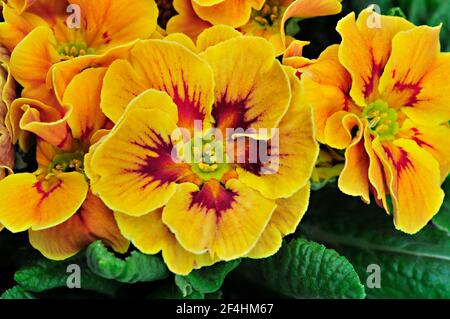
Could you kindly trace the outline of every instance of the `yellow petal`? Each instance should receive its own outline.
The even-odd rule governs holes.
[[[402,32],[396,35],[393,40],[392,47],[392,52],[381,80],[379,88],[384,100],[388,103],[390,107],[413,107],[422,99],[420,95],[423,83],[422,80],[436,60],[440,51],[440,41],[439,37],[440,27],[434,28],[426,26],[420,26],[408,31]],[[406,48],[406,46],[415,48],[414,53]]]
[[[103,53],[111,49],[116,47],[138,39],[146,39],[155,31],[157,23],[158,10],[155,2],[146,0],[130,0],[126,1],[104,0],[99,0],[94,3],[89,0],[69,0],[71,4],[79,5],[83,16],[81,28],[85,30],[85,41],[88,47],[94,49],[97,54]]]
[[[414,234],[421,230],[435,215],[439,210],[442,204],[444,197],[444,193],[441,187],[441,182],[439,165],[432,155],[425,150],[419,147],[414,141],[404,139],[400,139],[390,143],[379,143],[376,139],[374,142],[374,149],[381,160],[386,174],[391,197],[394,208],[394,222],[397,228],[402,231],[409,234]]]
[[[173,146],[170,137],[176,126],[167,113],[156,109],[140,109],[134,108],[125,114],[124,118],[118,123],[111,133],[104,138],[95,149],[89,164],[89,175],[95,174],[96,178],[91,183],[94,191],[105,203],[112,210],[135,216],[141,216],[161,207],[166,204],[176,191],[176,182],[190,172],[188,164],[174,162],[172,155]]]
[[[100,108],[100,101],[103,78],[107,68],[92,68],[86,70],[75,76],[73,80],[68,86],[63,98],[63,104],[71,108],[72,112],[67,121],[71,129],[72,137],[79,140],[83,143],[89,145],[91,136],[98,130],[104,126],[107,120]]]
[[[359,15],[357,23],[355,20],[355,14],[351,13],[341,20],[338,24],[337,29],[343,39],[339,51],[339,57],[341,62],[351,74],[353,79],[353,83],[351,94],[354,101],[359,105],[363,106],[377,98],[379,81],[390,54],[392,46],[392,40],[397,33],[413,28],[413,25],[406,20],[398,17],[383,16],[373,12],[372,8],[368,8]]]
[[[259,38],[247,37],[237,37],[209,48],[200,55],[207,60],[214,70],[216,87],[215,91],[216,101],[212,112],[218,128],[225,132],[227,128],[241,128],[245,130],[249,128],[276,128],[289,107],[291,95],[288,76],[276,59],[274,49],[269,42]],[[268,112],[267,106],[270,106],[270,112]]]
[[[57,176],[53,176],[50,180],[39,180],[35,174],[26,173],[11,175],[0,182],[0,220],[2,224],[12,232],[21,232],[29,229],[40,230],[55,226],[67,220],[76,213],[81,206],[85,199],[88,191],[88,185],[83,175],[75,172],[71,173],[64,173]]]
[[[201,59],[188,49],[177,43],[158,40],[150,40],[141,42],[134,47],[130,63],[119,61],[115,62],[108,71],[105,77],[102,95],[102,109],[108,117],[116,122],[130,101],[145,90],[151,88],[167,92],[178,107],[179,121],[178,126],[189,129],[193,129],[195,120],[210,120],[211,109],[214,97],[213,93],[214,81],[211,69],[205,61]]]
[[[65,222],[57,226],[45,230],[35,231],[29,231],[29,238],[31,245],[42,253],[46,257],[53,260],[63,260],[73,256],[93,242],[98,240],[102,240],[116,251],[120,253],[125,253],[128,249],[129,243],[120,233],[112,212],[96,197],[89,192],[87,198],[75,215]]]
[[[278,251],[282,244],[282,240],[284,236],[294,233],[307,210],[309,202],[310,192],[310,185],[309,184],[301,189],[291,197],[286,199],[280,199],[276,201],[277,206],[267,227],[256,245],[249,254],[248,257],[257,259],[270,257]]]
[[[274,139],[268,142],[260,141],[260,145],[267,148],[267,155],[271,155],[267,160],[263,159],[255,163],[247,163],[241,166],[237,171],[241,182],[250,187],[259,191],[264,197],[273,199],[290,197],[308,183],[319,152],[319,147],[314,137],[313,118],[311,106],[302,102],[302,94],[300,81],[294,75],[295,70],[291,69],[287,69],[290,79],[293,94],[290,107],[279,125],[279,130]]]
[[[402,136],[411,139],[417,143],[417,145],[424,149],[433,155],[440,165],[441,173],[441,180],[444,181],[450,173],[450,148],[449,144],[442,141],[450,141],[450,129],[448,125],[443,125],[432,127],[417,125],[410,120],[406,120],[403,125],[401,131]]]
[[[274,202],[266,199],[257,192],[245,186],[237,180],[227,181],[226,189],[217,181],[211,180],[204,184],[200,190],[198,186],[189,183],[180,185],[177,192],[165,207],[163,213],[163,221],[175,235],[182,247],[193,253],[200,254],[208,252],[212,256],[216,256],[221,260],[232,260],[246,255],[255,245],[268,223],[276,206]]]
[[[196,1],[194,0],[192,4],[195,12],[201,19],[209,22],[214,25],[224,24],[236,28],[246,24],[250,18],[252,12],[252,8],[257,9],[261,7],[264,1],[260,0],[256,1],[236,0],[223,0],[214,4],[208,3],[209,5],[200,4],[200,1]]]
[[[209,28],[205,30],[198,36],[197,41],[197,47],[200,52],[205,50],[210,47],[214,46],[220,43],[233,38],[243,36],[240,32],[228,26],[220,25]]]
[[[162,222],[162,209],[160,209],[140,217],[133,217],[128,215],[117,213],[115,215],[118,224],[121,231],[124,236],[132,241],[133,245],[146,254],[156,254],[162,251],[164,260],[171,272],[181,275],[188,275],[192,270],[213,264],[214,262],[208,254],[197,255],[190,253],[181,247],[177,242],[174,235],[170,231]]]

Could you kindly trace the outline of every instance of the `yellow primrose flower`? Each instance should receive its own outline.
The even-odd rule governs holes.
[[[182,35],[170,35],[164,40],[148,40],[139,42],[133,49],[128,60],[119,60],[113,63],[106,73],[102,93],[102,111],[116,124],[111,132],[92,147],[85,160],[86,172],[90,179],[93,190],[115,214],[122,233],[144,253],[155,254],[161,251],[168,266],[175,273],[186,274],[194,269],[222,260],[230,260],[242,257],[262,258],[272,255],[280,248],[283,236],[294,232],[307,208],[309,196],[309,180],[318,152],[318,146],[313,135],[312,114],[309,107],[301,102],[300,82],[294,76],[295,69],[282,66],[277,60],[273,46],[264,39],[243,36],[230,27],[221,26],[209,29],[200,35],[195,46],[190,39]],[[251,161],[256,142],[259,150],[270,148],[269,158],[259,157]],[[245,143],[237,148],[234,139]]]
[[[444,198],[441,184],[450,171],[450,134],[448,123],[450,119],[450,84],[446,76],[450,71],[450,53],[440,53],[439,35],[441,27],[415,26],[403,18],[382,16],[368,8],[362,12],[356,21],[353,12],[339,22],[337,29],[343,38],[340,46],[330,46],[316,62],[294,56],[294,52],[301,52],[302,43],[294,43],[284,63],[298,67],[296,75],[302,78],[305,94],[305,102],[314,105],[316,133],[318,141],[337,149],[345,150],[346,163],[339,180],[339,187],[346,195],[361,196],[365,202],[370,203],[370,190],[374,195],[376,201],[388,212],[393,212],[395,226],[403,232],[414,234],[423,228],[439,210]]]
[[[76,75],[67,88],[62,98],[63,104],[68,106],[68,111],[62,114],[58,109],[35,100],[21,98],[14,101],[11,106],[10,119],[12,124],[13,138],[17,138],[19,130],[33,133],[37,138],[37,160],[39,167],[35,173],[22,173],[11,175],[0,181],[0,222],[9,230],[15,233],[28,230],[31,244],[48,258],[58,260],[65,259],[74,255],[94,241],[101,239],[118,251],[123,253],[127,251],[129,243],[120,233],[112,212],[95,196],[90,192],[83,165],[84,155],[90,147],[91,142],[101,137],[104,129],[109,129],[109,122],[100,109],[100,93],[106,68],[89,68]]]
[[[286,49],[286,42],[291,42],[293,38],[285,36],[285,25],[288,19],[293,17],[306,19],[316,17],[337,14],[342,10],[341,0],[220,0],[174,0],[174,8],[180,14],[170,19],[167,25],[167,31],[170,33],[182,32],[194,39],[205,29],[213,25],[218,25],[222,24],[230,26],[237,29],[247,35],[253,35],[263,37],[270,41],[275,46],[277,54],[281,54]]]
[[[51,105],[55,104],[57,99],[53,95],[51,67],[59,68],[63,64],[69,64],[76,70],[75,74],[89,66],[98,65],[98,60],[105,59],[138,39],[150,37],[155,30],[158,11],[155,2],[151,0],[137,0],[125,1],[103,0],[94,1],[86,0],[58,0],[62,11],[54,14],[54,24],[42,25],[36,27],[15,47],[11,57],[11,71],[14,77],[24,88],[22,96],[28,98],[36,99]],[[37,5],[57,1],[43,0],[36,0],[31,5],[21,16],[25,20],[30,16],[25,14]],[[66,13],[67,8],[70,4],[73,14]],[[9,21],[9,25],[14,26],[14,22]],[[50,14],[46,12],[41,14]]]

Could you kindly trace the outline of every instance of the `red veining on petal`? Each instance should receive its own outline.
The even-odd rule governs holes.
[[[365,84],[363,90],[364,96],[366,99],[370,97],[373,92],[375,91],[377,83],[379,80],[383,72],[383,67],[375,61],[375,57],[372,49],[371,48],[372,64],[371,73],[370,77],[366,80],[364,80]]]
[[[398,150],[394,156],[394,154],[391,149],[385,146],[383,146],[385,153],[394,166],[397,173],[397,176],[400,176],[403,170],[407,168],[413,168],[413,165],[408,156],[408,153],[403,149],[399,147]]]
[[[62,187],[62,183],[64,183],[60,180],[58,180],[48,191],[44,190],[43,186],[41,181],[35,183],[33,186],[41,196],[40,201],[39,199],[38,206],[39,206],[53,193],[58,189]]]
[[[175,182],[176,182],[190,174],[189,167],[185,164],[173,162],[172,157],[173,144],[169,136],[169,141],[164,140],[164,138],[152,129],[150,127],[145,135],[152,141],[154,145],[145,144],[141,141],[130,141],[130,143],[143,149],[149,153],[144,158],[140,158],[145,164],[139,163],[139,168],[135,169],[126,169],[125,173],[135,173],[145,179],[150,178],[150,180],[144,185],[142,186],[143,190],[156,181],[159,187]]]
[[[224,131],[229,128],[234,129],[241,128],[245,130],[249,128],[254,123],[258,120],[258,116],[250,119],[246,119],[248,108],[249,99],[252,92],[251,90],[247,95],[240,98],[234,100],[230,100],[227,96],[227,91],[225,91],[221,98],[217,100],[213,108],[212,114],[216,122],[216,127]]]
[[[111,39],[108,32],[107,31],[103,33],[102,36],[103,39],[106,44],[112,43],[111,42],[112,40]]]
[[[424,147],[434,148],[432,145],[422,140],[420,137],[420,136],[424,135],[416,128],[412,128],[413,135],[412,138],[418,145],[418,146],[422,147],[426,146]]]
[[[228,210],[232,208],[235,198],[238,194],[234,191],[225,189],[218,181],[214,180],[210,180],[202,186],[201,190],[191,194],[191,201],[190,208],[197,206],[208,211],[213,210],[219,220],[222,214]]]
[[[410,96],[405,103],[405,106],[413,107],[418,101],[418,96],[420,93],[422,89],[419,84],[408,84],[399,82],[395,84],[394,89],[394,90],[398,92],[402,92],[409,91],[410,95]]]

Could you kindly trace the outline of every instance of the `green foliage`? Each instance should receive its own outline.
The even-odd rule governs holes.
[[[261,260],[248,260],[243,262],[243,266],[241,272],[246,279],[264,288],[269,289],[278,294],[292,298],[365,298],[364,288],[359,279],[353,267],[346,258],[341,256],[336,252],[321,245],[314,242],[301,239],[297,239],[285,244],[283,248],[274,256],[270,258]]]
[[[239,260],[228,262],[222,262],[212,266],[193,271],[192,273],[187,276],[176,276],[175,280],[176,284],[180,289],[184,296],[190,295],[195,291],[204,294],[216,293],[222,286],[227,275],[237,267],[240,265],[241,261]]]
[[[108,279],[113,279],[123,283],[149,282],[164,279],[170,274],[168,270],[160,256],[145,255],[136,251],[133,251],[130,256],[125,259],[120,259],[107,249],[101,241],[97,241],[89,246],[86,253],[87,257],[87,264],[92,271],[99,276]]]
[[[368,265],[378,265],[381,270],[381,288],[366,289],[368,297],[375,298],[450,298],[450,238],[447,234],[432,226],[428,226],[415,236],[407,235],[395,230],[392,224],[392,220],[382,210],[362,206],[360,210],[350,210],[344,213],[340,211],[328,216],[312,217],[302,224],[302,233],[309,238],[332,246],[351,261],[364,283],[370,274],[367,270]]]
[[[25,290],[20,286],[14,286],[14,287],[5,291],[0,297],[0,299],[35,299],[35,297],[30,293]]]

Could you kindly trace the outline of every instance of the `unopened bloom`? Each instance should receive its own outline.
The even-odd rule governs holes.
[[[237,29],[247,35],[252,35],[264,37],[268,40],[275,46],[277,54],[281,54],[284,50],[287,42],[293,41],[291,38],[286,39],[284,28],[287,20],[294,17],[303,19],[329,15],[337,14],[343,9],[339,0],[226,0],[218,0],[214,1],[204,0],[175,0],[174,5],[175,9],[179,14],[171,19],[167,26],[168,33],[181,32],[186,34],[195,39],[205,29],[213,25],[227,25]]]
[[[200,36],[197,45],[186,47],[168,39],[142,41],[134,47],[128,60],[119,60],[113,63],[106,73],[102,94],[102,111],[116,124],[111,132],[92,147],[85,161],[86,172],[90,178],[93,191],[114,211],[121,231],[143,253],[154,254],[161,251],[168,266],[174,273],[187,274],[192,270],[222,260],[230,260],[247,256],[259,259],[274,254],[281,245],[283,236],[294,232],[306,209],[309,197],[309,180],[318,152],[318,146],[313,135],[311,108],[300,101],[300,83],[293,75],[294,69],[282,67],[276,59],[273,47],[264,39],[243,36],[231,28],[221,27],[210,29]],[[233,156],[245,158],[242,162],[220,160],[234,151],[233,138],[240,137],[248,142],[259,142],[260,146],[270,146],[272,161],[248,161],[248,148],[238,148]],[[248,135],[248,130],[269,129],[278,129],[279,144],[275,144],[275,136],[266,134]],[[182,161],[183,154],[202,154],[199,161]],[[180,136],[173,133],[182,131],[188,135],[188,139],[180,144]],[[207,130],[213,128],[217,134],[207,135]],[[205,130],[196,130],[196,124],[201,123]],[[238,130],[229,136],[226,129]],[[187,43],[181,35],[177,40]],[[224,139],[216,138],[222,132]]]
[[[65,64],[69,64],[72,69],[76,70],[75,74],[88,67],[101,64],[102,60],[108,60],[124,47],[139,39],[148,38],[156,30],[157,8],[154,0],[136,0],[126,1],[104,0],[93,1],[87,0],[52,1],[48,0],[35,0],[19,16],[27,22],[34,22],[35,18],[42,22],[34,26],[24,39],[15,46],[11,58],[11,71],[16,80],[24,87],[22,97],[36,99],[51,105],[56,104],[60,96],[55,97],[53,90],[53,73],[58,72],[58,68]],[[27,14],[38,6],[49,5],[56,1],[58,5],[50,10],[37,10],[31,14]],[[11,21],[6,17],[6,26],[14,27],[16,19]],[[70,5],[73,13],[66,13]],[[43,23],[51,18],[52,22]],[[62,91],[57,89],[57,95]]]
[[[51,259],[60,260],[73,256],[95,240],[102,240],[115,250],[122,253],[128,249],[129,242],[120,234],[112,212],[89,189],[89,184],[84,172],[84,155],[88,150],[92,142],[101,137],[103,130],[109,128],[109,122],[100,109],[100,95],[105,68],[89,68],[74,77],[63,94],[62,103],[67,106],[68,111],[63,113],[53,107],[39,101],[23,98],[15,100],[11,105],[10,120],[12,124],[13,137],[16,141],[20,133],[34,134],[37,141],[37,156],[38,170],[33,173],[20,173],[11,175],[0,181],[0,222],[10,231],[15,233],[29,230],[30,243],[44,255]]]
[[[337,149],[345,150],[346,163],[339,180],[339,187],[346,194],[362,197],[365,202],[370,202],[370,191],[377,201],[388,213],[393,212],[395,226],[403,232],[414,234],[424,227],[438,211],[443,201],[444,195],[440,185],[450,172],[450,132],[448,124],[450,117],[450,84],[447,78],[450,71],[450,54],[440,52],[439,34],[441,27],[415,26],[402,18],[382,16],[375,13],[369,8],[361,13],[356,22],[354,12],[340,21],[337,28],[342,37],[342,44],[328,48],[317,61],[311,61],[298,57],[288,56],[284,63],[298,66],[297,74],[303,81],[306,102],[314,106],[317,139],[322,143]],[[379,22],[379,28],[373,24],[374,18]],[[301,53],[301,44],[297,51]]]

